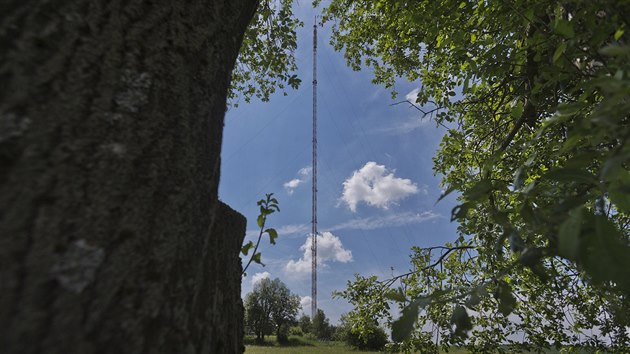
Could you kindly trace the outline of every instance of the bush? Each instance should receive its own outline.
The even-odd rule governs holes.
[[[289,328],[289,335],[299,336],[303,336],[304,334],[301,327],[297,326],[293,326]]]
[[[288,335],[289,337],[291,327],[288,325],[283,325],[281,326],[276,328],[276,332],[277,340],[278,343],[287,343],[288,341]]]
[[[387,335],[384,330],[375,323],[362,327],[362,333],[352,329],[352,325],[346,315],[343,315],[340,320],[340,324],[334,334],[334,339],[338,341],[342,341],[346,343],[350,346],[362,350],[382,351],[388,341]]]
[[[351,330],[346,332],[345,342],[349,345],[358,349],[363,350],[373,350],[378,351],[382,350],[387,343],[387,336],[384,330],[377,326],[371,327],[369,332],[365,333],[363,337],[358,333],[356,333]]]
[[[306,333],[304,336],[305,339],[312,340],[317,340],[317,337],[312,333]]]
[[[288,341],[288,336],[286,332],[281,332],[277,334],[277,342],[280,343],[287,343]]]

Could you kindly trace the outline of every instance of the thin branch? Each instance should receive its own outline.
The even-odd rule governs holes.
[[[425,248],[422,249],[430,251],[436,249],[442,249],[446,250],[435,262],[420,269],[408,272],[394,277],[380,282],[383,284],[388,284],[385,286],[389,286],[399,279],[406,277],[419,272],[433,268],[438,265],[442,263],[445,258],[452,252],[457,250],[461,250],[474,249],[474,246],[460,246],[454,247],[437,246],[433,247]]]
[[[432,110],[426,111],[421,108],[412,102],[408,100],[403,100],[405,101],[402,101],[390,104],[390,106],[395,106],[401,104],[408,103],[410,106],[410,108],[414,108],[421,112],[423,114],[421,118],[425,118],[427,115],[431,115],[441,109],[444,109],[444,107],[438,106]],[[449,129],[444,124],[436,120],[438,124],[446,129]]]

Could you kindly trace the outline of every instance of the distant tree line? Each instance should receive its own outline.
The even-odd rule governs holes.
[[[265,336],[275,334],[278,342],[282,344],[288,342],[289,335],[302,336],[309,339],[327,341],[333,340],[343,342],[355,348],[363,350],[379,350],[383,349],[388,340],[385,332],[376,322],[367,324],[353,322],[347,315],[342,315],[338,326],[332,325],[322,309],[318,309],[313,319],[307,315],[302,315],[298,320],[297,315],[300,308],[300,301],[299,296],[292,294],[285,284],[277,278],[273,280],[266,278],[256,283],[252,292],[246,295],[244,303],[245,309],[245,328],[246,334],[255,336],[257,342],[261,343],[265,341]]]

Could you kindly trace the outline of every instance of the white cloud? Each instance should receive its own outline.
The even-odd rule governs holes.
[[[393,227],[411,224],[417,224],[434,219],[438,218],[443,216],[432,211],[425,211],[421,212],[406,212],[377,217],[361,218],[356,218],[337,224],[330,226],[320,228],[331,232],[341,230],[371,230],[389,227]],[[297,235],[302,236],[310,232],[311,228],[311,224],[290,224],[275,228],[279,236],[286,236]],[[260,230],[248,230],[246,234],[249,238],[257,237]],[[426,193],[426,186],[419,189],[421,193]]]
[[[300,176],[297,178],[295,178],[283,184],[284,187],[289,195],[292,195],[295,189],[300,185],[306,182],[308,177],[312,171],[312,167],[311,166],[307,166],[302,168],[296,173]]]
[[[368,162],[359,170],[354,172],[343,184],[343,191],[341,200],[347,204],[351,211],[356,212],[357,203],[364,202],[369,205],[384,209],[411,195],[419,192],[418,186],[410,180],[397,177],[383,165],[379,165],[375,162]]]
[[[337,262],[346,263],[352,261],[352,252],[344,248],[343,245],[338,237],[329,232],[325,232],[317,236],[317,256],[318,266],[325,267],[327,262]],[[289,260],[285,267],[285,271],[289,274],[305,274],[310,273],[312,264],[311,245],[311,236],[309,236],[300,248],[304,255],[296,261],[292,260]]]
[[[290,225],[285,225],[275,229],[279,235],[284,236],[295,234],[304,234],[308,232],[310,228],[310,226],[305,224],[288,224]]]
[[[306,166],[308,167],[301,168],[298,172],[298,174],[304,177],[305,177],[309,176],[312,171],[312,167],[310,166]]]
[[[417,88],[413,90],[406,94],[405,99],[410,102],[415,104],[417,100],[418,94],[420,90],[420,88]]]
[[[388,122],[386,126],[378,127],[369,130],[369,133],[397,135],[409,133],[417,129],[427,126],[431,122],[430,116],[424,116],[414,109],[414,114],[408,117]],[[416,103],[420,89],[421,88],[416,88],[405,95],[405,99],[418,108]],[[408,107],[412,109],[412,106]]]
[[[310,230],[311,226],[306,224],[290,224],[275,228],[279,236],[286,236],[298,234],[302,235],[307,234]],[[256,239],[260,233],[260,229],[252,229],[246,231],[246,239]]]
[[[306,311],[311,308],[312,300],[311,296],[304,296],[300,298],[300,304],[303,311]]]
[[[388,123],[388,125],[383,127],[379,127],[369,130],[369,133],[394,135],[405,134],[409,133],[417,129],[419,129],[425,126],[430,122],[430,118],[426,117],[422,118],[417,115],[406,118],[406,119],[392,123]]]
[[[421,213],[404,212],[406,213],[389,215],[381,217],[371,218],[365,218],[353,219],[333,226],[328,230],[333,231],[346,229],[365,230],[372,230],[387,227],[393,227],[411,224],[415,224],[438,218],[441,216],[431,211],[425,211]]]
[[[267,271],[263,272],[257,273],[252,276],[251,282],[252,286],[263,279],[270,278],[271,274],[268,272]]]

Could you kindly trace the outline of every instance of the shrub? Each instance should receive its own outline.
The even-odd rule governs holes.
[[[350,346],[362,350],[367,350],[382,351],[388,341],[387,335],[383,329],[375,323],[362,326],[360,331],[356,329],[353,330],[352,325],[346,315],[341,315],[340,324],[334,334],[335,340],[345,342]]]
[[[299,336],[303,336],[304,334],[301,327],[297,326],[293,326],[289,328],[289,335]]]

